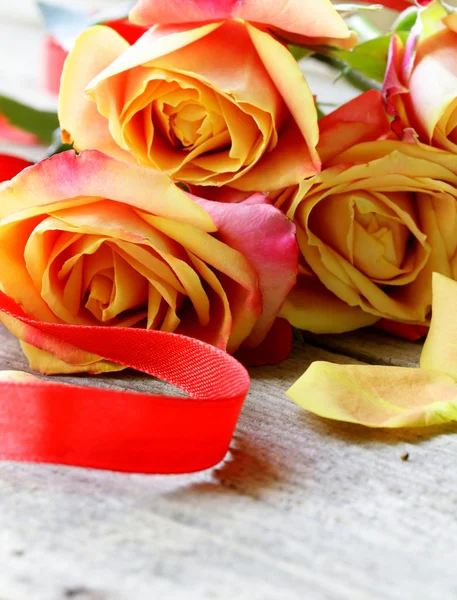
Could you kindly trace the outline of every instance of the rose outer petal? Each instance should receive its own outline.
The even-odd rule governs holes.
[[[265,338],[272,326],[287,295],[295,284],[298,270],[298,248],[295,236],[295,226],[281,211],[265,202],[263,195],[256,195],[244,202],[237,204],[227,204],[200,199],[195,201],[208,212],[218,228],[218,237],[228,245],[241,253],[258,274],[263,307],[262,312],[251,334],[243,345],[253,348],[259,345]]]
[[[22,172],[0,190],[0,224],[4,224],[7,217],[16,214],[15,220],[46,213],[57,203],[60,209],[94,201],[105,198],[163,217],[193,225],[207,232],[215,232],[216,228],[209,215],[172,182],[164,173],[120,162],[96,150],[87,150],[78,155],[73,151],[64,152],[41,162]],[[65,200],[65,206],[60,203]]]
[[[381,93],[376,90],[370,90],[358,96],[353,100],[348,102],[319,121],[320,136],[317,151],[324,164],[339,154],[359,143],[373,141],[387,135],[390,130],[390,123],[385,110]]]
[[[456,101],[457,97],[457,33],[446,30],[436,34],[427,41],[428,51],[414,68],[409,81],[409,90],[414,111],[421,129],[425,134],[427,142],[431,143],[438,123],[450,105]],[[450,150],[455,149],[455,145],[450,143],[448,148],[445,143],[445,149]],[[433,80],[433,85],[429,84]]]
[[[273,27],[288,33],[293,33],[308,37],[349,38],[349,32],[344,22],[328,0],[201,0],[197,2],[193,0],[139,0],[137,4],[132,10],[129,16],[131,22],[142,25],[161,25],[223,20],[236,18]]]
[[[357,306],[350,306],[324,287],[322,283],[315,277],[299,276],[297,283],[288,296],[279,314],[289,321],[293,327],[318,334],[341,333],[352,331],[367,326],[372,325],[378,321],[379,317],[365,312]]]
[[[95,148],[112,156],[128,162],[134,162],[130,153],[122,149],[115,143],[109,130],[107,120],[99,113],[95,104],[86,97],[86,88],[89,82],[109,65],[130,46],[121,36],[109,27],[97,26],[87,30],[78,37],[72,50],[65,63],[62,75],[59,98],[58,113],[62,134],[62,138],[65,143],[73,143],[76,149]]]

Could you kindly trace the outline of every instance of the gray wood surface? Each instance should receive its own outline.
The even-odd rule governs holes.
[[[0,600],[53,600],[71,598],[82,600],[220,599],[401,600],[456,599],[457,581],[454,571],[457,538],[455,458],[457,443],[455,426],[423,430],[377,431],[322,420],[299,409],[283,393],[314,359],[356,363],[356,359],[313,346],[296,344],[289,360],[279,366],[251,369],[252,386],[227,458],[215,468],[198,474],[179,476],[140,476],[48,465],[0,463]],[[379,338],[379,358],[383,360],[385,347],[392,357],[392,346],[401,355],[403,346],[374,331],[338,337],[338,350],[348,337],[347,353],[374,357],[375,339]],[[162,383],[133,374],[78,379],[78,383],[160,391]],[[0,341],[0,368],[28,369],[14,338],[2,331]],[[411,344],[406,344],[405,355],[411,356]],[[400,458],[406,451],[410,456],[407,462]]]
[[[415,365],[421,345],[400,342],[371,330],[343,336],[308,337],[305,345],[295,345],[292,357],[280,366],[251,369],[252,386],[227,458],[214,469],[187,476],[141,476],[48,465],[0,463],[0,600],[368,600],[456,600],[457,594],[456,558],[457,530],[456,426],[410,431],[377,431],[322,420],[297,408],[283,393],[314,360]],[[0,1],[0,92],[24,97],[43,107],[55,106],[55,100],[40,92],[40,45],[43,35],[38,28],[32,0]],[[354,94],[342,80],[335,87],[319,66],[307,65],[307,73],[314,93],[325,102],[339,102]],[[112,377],[64,379],[78,383],[165,392],[163,384],[130,372]],[[0,333],[0,369],[28,369],[16,341],[4,329]],[[44,150],[36,147],[29,156],[39,159]],[[0,150],[24,151],[0,144]],[[400,457],[409,452],[408,462]]]

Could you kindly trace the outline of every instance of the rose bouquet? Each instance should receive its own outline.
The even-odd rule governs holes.
[[[146,340],[198,340],[209,353],[211,346],[253,366],[287,359],[293,331],[340,333],[374,325],[413,339],[424,336],[432,322],[420,369],[352,368],[315,363],[288,393],[302,406],[324,416],[376,426],[422,425],[455,419],[456,374],[449,328],[443,327],[443,313],[456,293],[457,261],[457,13],[439,0],[412,3],[394,0],[382,4],[401,13],[386,36],[353,12],[376,8],[362,5],[333,5],[326,0],[286,0],[278,12],[275,1],[138,0],[126,19],[94,19],[71,44],[59,42],[56,32],[50,46],[65,58],[59,88],[58,116],[62,146],[52,145],[49,158],[30,166],[4,156],[0,164],[3,182],[0,192],[0,320],[19,340],[32,369],[45,374],[113,371],[131,366],[169,378],[170,363],[163,372],[143,363],[137,349],[118,354],[102,340]],[[306,79],[304,56],[344,68],[342,73],[365,91],[325,116]],[[4,118],[28,131],[13,109]],[[357,25],[361,39],[369,29],[369,39],[358,41],[349,24]],[[198,364],[187,366],[198,377]]]

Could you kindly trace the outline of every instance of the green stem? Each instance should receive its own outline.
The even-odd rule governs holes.
[[[359,72],[349,68],[344,62],[331,57],[315,53],[313,58],[334,68],[341,72],[338,78],[343,77],[356,88],[362,91],[366,91],[373,89],[381,90],[382,86],[380,83],[363,75]]]

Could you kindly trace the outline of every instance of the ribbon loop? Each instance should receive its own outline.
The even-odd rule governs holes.
[[[191,397],[163,396],[76,386],[38,380],[34,383],[0,382],[0,459],[46,462],[130,472],[155,473],[182,473],[200,470],[217,464],[226,454],[243,403],[249,388],[249,375],[243,366],[226,353],[200,341],[171,333],[125,328],[76,326],[41,322],[28,318],[11,298],[0,292],[0,311],[57,340],[98,355],[103,358],[159,378],[185,391]]]

